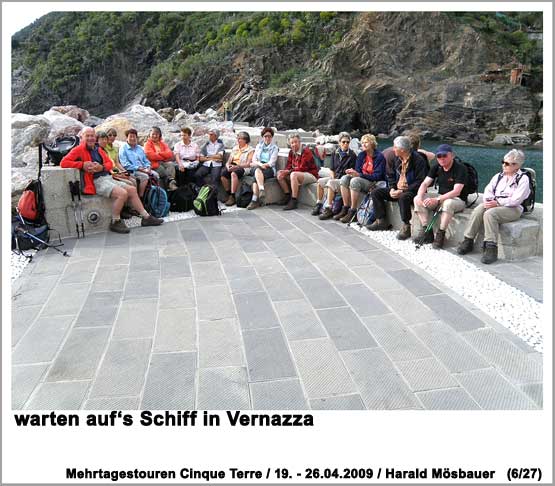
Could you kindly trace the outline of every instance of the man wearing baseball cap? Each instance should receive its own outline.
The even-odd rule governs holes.
[[[220,179],[225,149],[223,142],[219,138],[219,131],[216,129],[210,129],[208,133],[209,140],[201,147],[199,161],[203,164],[197,170],[195,176],[196,183],[200,186],[204,185],[205,176],[210,175],[210,184],[217,185]]]
[[[433,231],[425,232],[423,228],[415,240],[421,240],[425,243],[433,243],[433,248],[441,249],[444,244],[446,230],[455,213],[459,212],[464,210],[468,193],[464,189],[467,179],[467,168],[455,155],[451,146],[447,144],[441,144],[436,151],[437,162],[433,163],[427,176],[422,183],[414,200],[415,210],[424,228],[428,225],[431,213],[439,210],[441,214],[440,219],[440,226],[434,238]],[[439,194],[428,194],[427,190],[437,180]]]

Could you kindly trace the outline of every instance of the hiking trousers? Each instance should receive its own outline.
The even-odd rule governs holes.
[[[373,199],[374,212],[376,219],[386,219],[386,209],[385,205],[386,201],[398,202],[401,218],[404,224],[409,224],[412,216],[411,207],[416,193],[411,191],[404,191],[398,199],[391,198],[389,194],[390,189],[386,188],[379,188],[372,191],[371,195],[372,201]]]
[[[510,207],[500,206],[488,209],[484,208],[484,204],[480,204],[472,212],[471,217],[464,234],[466,238],[474,239],[483,225],[484,229],[484,241],[496,243],[498,238],[500,224],[515,221],[519,219],[521,215],[521,211],[519,207]]]

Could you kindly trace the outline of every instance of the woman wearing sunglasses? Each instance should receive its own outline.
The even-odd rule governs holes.
[[[464,234],[464,240],[460,244],[457,250],[459,254],[463,255],[472,252],[475,238],[483,224],[484,230],[484,253],[481,259],[482,263],[489,264],[495,262],[498,257],[498,250],[497,243],[500,224],[515,221],[519,219],[524,209],[522,203],[530,193],[529,181],[527,176],[520,170],[526,157],[522,151],[513,149],[504,156],[502,163],[502,172],[494,175],[484,190],[484,202],[474,209]]]

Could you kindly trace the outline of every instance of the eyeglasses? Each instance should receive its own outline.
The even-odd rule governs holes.
[[[351,142],[348,140],[341,140],[340,143],[343,144],[347,144]]]
[[[436,158],[440,159],[445,158],[446,158],[448,154],[446,153],[442,153],[444,154],[436,154]]]
[[[116,134],[108,134],[108,137],[116,137]]]
[[[511,163],[504,161],[502,161],[502,165],[505,166],[517,165],[517,163]]]

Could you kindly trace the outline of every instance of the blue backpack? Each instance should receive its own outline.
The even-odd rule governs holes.
[[[166,191],[160,187],[158,181],[151,177],[148,185],[145,191],[143,202],[146,210],[153,216],[159,218],[163,218],[169,214],[170,204]]]

